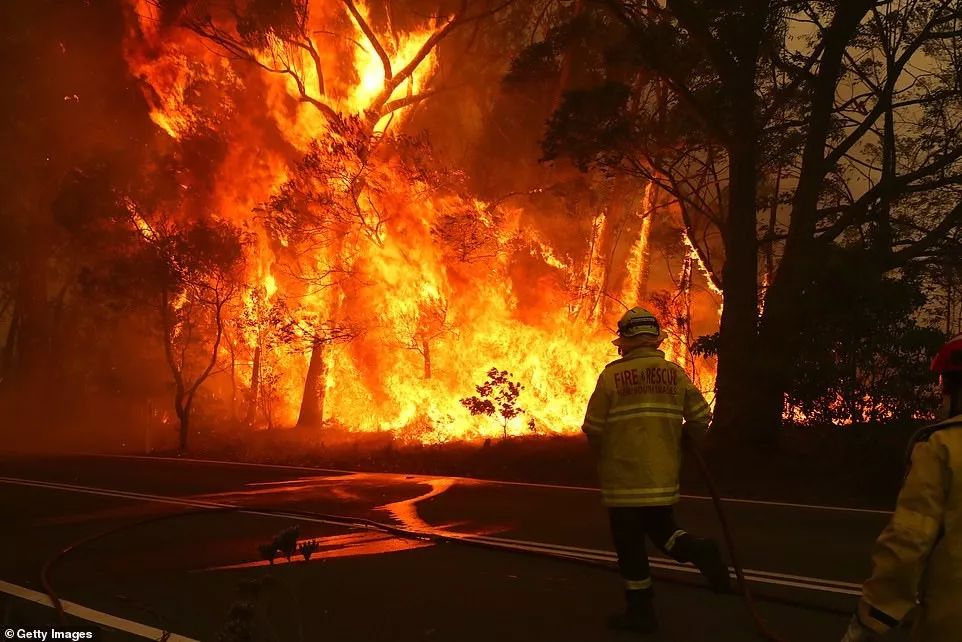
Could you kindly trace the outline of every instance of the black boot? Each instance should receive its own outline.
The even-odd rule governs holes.
[[[642,590],[626,590],[626,608],[624,613],[616,614],[609,619],[609,626],[614,629],[629,631],[644,634],[654,633],[658,627],[653,604],[653,589],[644,589]]]
[[[713,540],[705,538],[697,538],[686,533],[677,539],[671,551],[674,558],[680,562],[691,562],[696,566],[714,591],[718,593],[732,593],[732,584],[728,567],[723,558],[718,544]]]

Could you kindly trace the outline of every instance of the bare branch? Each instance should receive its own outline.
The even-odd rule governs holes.
[[[904,265],[908,262],[923,255],[946,238],[948,233],[962,225],[962,201],[950,210],[939,224],[932,229],[920,239],[912,242],[904,249],[891,253],[888,263],[890,269]]]

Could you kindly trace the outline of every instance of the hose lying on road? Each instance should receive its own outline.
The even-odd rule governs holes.
[[[698,468],[708,488],[723,534],[737,581],[737,587],[754,625],[761,637],[772,642],[788,642],[771,630],[759,613],[753,595],[745,578],[744,570],[740,563],[727,517],[716,484],[701,450],[693,440],[688,440],[689,450],[693,455]]]
[[[294,519],[300,518],[333,525],[379,531],[396,537],[435,543],[451,543],[563,561],[616,571],[616,566],[610,562],[572,557],[561,553],[533,550],[519,550],[506,544],[468,539],[459,536],[433,532],[416,531],[365,518],[269,507],[231,505],[227,506],[209,506],[159,515],[111,527],[78,540],[63,548],[44,563],[40,575],[41,583],[57,612],[61,622],[66,623],[64,609],[50,579],[52,571],[67,556],[84,546],[122,532],[168,520],[221,513],[235,513]],[[713,481],[701,453],[692,449],[709,486],[726,539],[741,594],[758,631],[764,638],[772,642],[787,642],[771,632],[757,612],[754,599],[835,615],[849,615],[851,610],[813,604],[775,595],[752,595],[737,558],[726,516]],[[703,583],[671,575],[657,574],[658,579],[707,589]],[[170,634],[166,632],[161,641],[167,640]]]

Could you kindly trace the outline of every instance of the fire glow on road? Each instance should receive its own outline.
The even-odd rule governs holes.
[[[213,509],[236,508],[238,513],[270,518],[295,519],[299,521],[345,527],[345,522],[293,512],[285,512],[282,508],[275,512],[253,509],[245,509],[243,505],[188,498],[173,497],[26,479],[0,477],[0,484],[19,485],[58,491],[106,496],[139,501],[164,503],[188,507]],[[614,568],[615,557],[612,551],[564,546],[541,542],[534,542],[458,532],[431,526],[425,535],[437,535],[508,551],[536,553],[560,558],[609,563]],[[847,596],[859,596],[859,584],[750,569],[745,569],[746,577],[752,582]],[[380,538],[374,537],[365,542],[383,550],[369,552],[363,545],[355,547],[349,544],[360,544],[360,540],[342,540],[340,544],[348,544],[344,549],[345,554],[367,554],[410,550],[411,547],[392,547]],[[655,558],[652,563],[656,568],[685,573],[696,573],[696,569],[662,558]],[[416,512],[416,502],[439,494],[433,490],[400,504],[408,504],[413,512],[406,508],[395,515],[413,514],[418,522],[424,523]],[[253,566],[257,562],[243,562],[236,565],[217,568],[230,568]],[[358,523],[355,528],[368,531],[377,531],[373,527]],[[447,489],[453,485],[439,486]]]

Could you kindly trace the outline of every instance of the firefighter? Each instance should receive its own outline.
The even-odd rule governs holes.
[[[862,597],[843,640],[849,642],[876,640],[904,621],[914,619],[912,641],[954,642],[962,639],[962,335],[958,335],[946,344],[933,359],[931,370],[940,375],[943,396],[942,421],[919,431],[911,441],[909,467],[891,520],[876,542],[872,556],[873,574],[863,585]]]
[[[625,313],[618,323],[618,337],[612,342],[618,347],[621,358],[607,365],[599,377],[586,411],[583,429],[597,457],[603,502],[608,509],[611,532],[625,589],[626,610],[610,619],[611,627],[645,633],[656,631],[657,623],[653,607],[653,593],[645,538],[677,561],[694,563],[717,592],[730,591],[729,572],[715,541],[695,537],[678,527],[674,521],[673,506],[679,499],[679,475],[682,442],[697,437],[707,429],[710,417],[709,406],[681,367],[666,360],[659,346],[664,338],[657,320],[648,310],[636,307]]]

